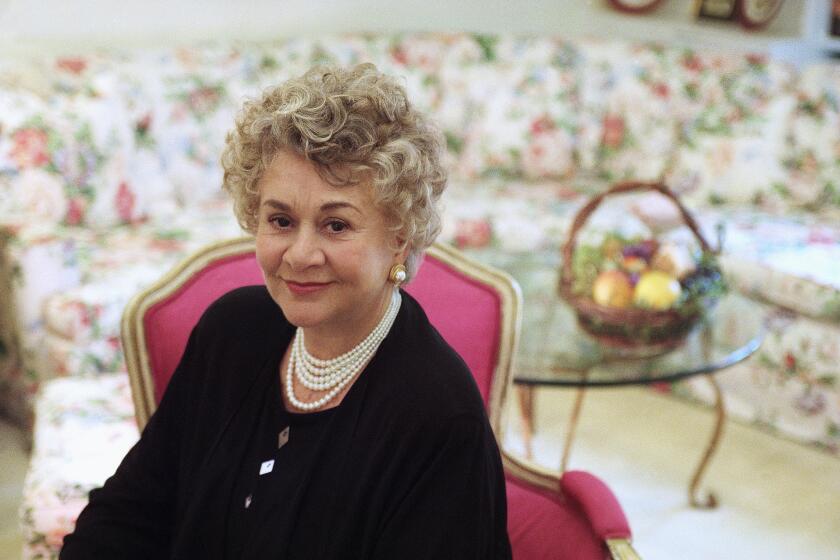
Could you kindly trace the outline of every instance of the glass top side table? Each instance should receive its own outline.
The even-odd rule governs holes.
[[[514,382],[518,387],[526,452],[529,456],[532,433],[532,389],[537,386],[571,387],[578,389],[564,443],[561,470],[566,469],[586,389],[649,384],[676,381],[703,374],[714,389],[716,420],[711,437],[691,480],[689,487],[689,499],[693,507],[714,508],[718,502],[711,492],[703,501],[696,496],[704,472],[716,450],[727,417],[720,389],[713,375],[746,359],[759,348],[764,336],[764,317],[759,307],[746,297],[731,293],[723,297],[702,323],[698,324],[679,347],[665,353],[646,356],[636,352],[609,349],[599,344],[578,326],[574,311],[559,298],[526,308],[525,322]]]

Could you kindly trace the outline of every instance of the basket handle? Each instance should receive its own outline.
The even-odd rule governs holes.
[[[720,253],[720,247],[712,249],[701,232],[699,226],[691,214],[679,200],[677,196],[662,182],[650,182],[628,181],[615,184],[609,189],[595,196],[584,206],[578,212],[572,224],[567,240],[562,249],[562,265],[560,283],[561,292],[571,293],[572,277],[572,265],[577,235],[591,215],[603,201],[606,198],[613,195],[639,191],[656,191],[670,199],[677,208],[683,220],[695,236],[704,252],[716,255]]]

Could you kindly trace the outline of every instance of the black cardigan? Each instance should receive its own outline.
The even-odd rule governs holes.
[[[331,423],[299,501],[288,506],[296,508],[290,542],[274,542],[260,550],[246,550],[244,558],[327,559],[491,559],[512,557],[506,529],[505,481],[499,453],[477,386],[465,364],[431,325],[416,301],[404,292],[401,309],[388,337],[330,418]],[[261,397],[278,373],[279,361],[294,332],[263,286],[237,289],[222,297],[207,310],[192,333],[183,356],[158,409],[114,475],[90,495],[90,502],[78,519],[75,532],[66,537],[60,559],[138,558],[221,559],[230,492],[249,432],[253,430]]]

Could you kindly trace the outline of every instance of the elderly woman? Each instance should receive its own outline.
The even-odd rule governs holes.
[[[420,257],[439,231],[437,203],[446,183],[439,133],[410,104],[398,82],[365,63],[349,70],[320,67],[265,92],[262,98],[245,104],[223,154],[224,186],[232,194],[239,223],[256,237],[256,253],[266,284],[235,290],[213,303],[195,328],[163,400],[138,442],[103,488],[93,491],[72,535],[66,537],[61,559],[119,558],[462,559],[509,558],[504,477],[499,454],[478,390],[465,364],[432,327],[418,303],[398,288],[415,274]]]

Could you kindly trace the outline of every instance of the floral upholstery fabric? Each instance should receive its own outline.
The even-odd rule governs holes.
[[[449,130],[450,147],[459,157],[454,169],[461,176],[468,179],[491,176],[522,177],[529,179],[562,178],[572,176],[575,171],[575,138],[578,127],[577,107],[579,66],[576,59],[576,51],[571,44],[558,39],[498,36],[464,36],[454,43],[446,56],[442,75],[443,99],[442,116]],[[461,129],[466,131],[462,137],[450,131]]]
[[[538,279],[552,276],[572,217],[586,198],[615,180],[664,178],[697,213],[712,240],[717,222],[726,223],[724,264],[735,288],[774,307],[787,309],[827,337],[840,323],[840,281],[838,236],[840,157],[840,70],[837,65],[817,65],[798,71],[760,55],[723,54],[649,44],[500,35],[418,33],[331,36],[258,43],[209,43],[190,47],[100,50],[80,55],[0,61],[0,391],[3,409],[26,422],[40,382],[58,376],[97,376],[124,369],[118,334],[119,317],[127,300],[200,244],[240,234],[220,192],[219,154],[242,99],[318,63],[352,64],[368,60],[402,79],[413,102],[440,123],[447,138],[451,185],[446,194],[443,240],[512,270],[526,254],[543,260]],[[593,228],[641,231],[651,223],[643,207],[641,212],[605,209]],[[536,283],[526,298],[554,297],[554,285]],[[840,376],[836,367],[822,377]],[[830,398],[825,407],[840,407]]]
[[[806,69],[800,77],[795,94],[795,104],[787,134],[787,150],[784,156],[784,163],[790,174],[790,182],[778,186],[779,194],[793,205],[802,209],[836,219],[840,216],[840,147],[840,68],[836,65],[816,65]]]
[[[840,226],[816,221],[811,217],[771,217],[753,212],[715,214],[716,220],[726,222],[728,249],[722,258],[725,269],[739,291],[809,317],[831,323],[840,324]]]
[[[655,180],[664,173],[677,143],[680,114],[675,104],[671,81],[672,51],[648,46],[589,41],[581,45],[582,69],[581,104],[582,122],[579,138],[579,153],[581,170],[609,180]]]
[[[14,264],[10,281],[11,290],[9,303],[15,310],[17,349],[21,357],[20,364],[1,381],[7,400],[6,412],[22,424],[31,426],[31,404],[40,382],[58,376],[88,376],[125,370],[119,337],[119,323],[123,309],[132,296],[148,286],[190,253],[213,241],[242,235],[227,202],[197,204],[191,211],[184,211],[164,224],[151,222],[105,229],[58,227],[43,235],[31,229],[7,241],[6,256]]]
[[[128,379],[125,374],[113,374],[93,379],[70,378],[53,380],[42,385],[36,411],[37,419],[31,464],[24,482],[20,513],[24,546],[21,558],[28,560],[57,559],[64,535],[72,531],[77,517],[87,503],[89,490],[100,486],[116,469],[125,454],[139,437],[135,420]]]

